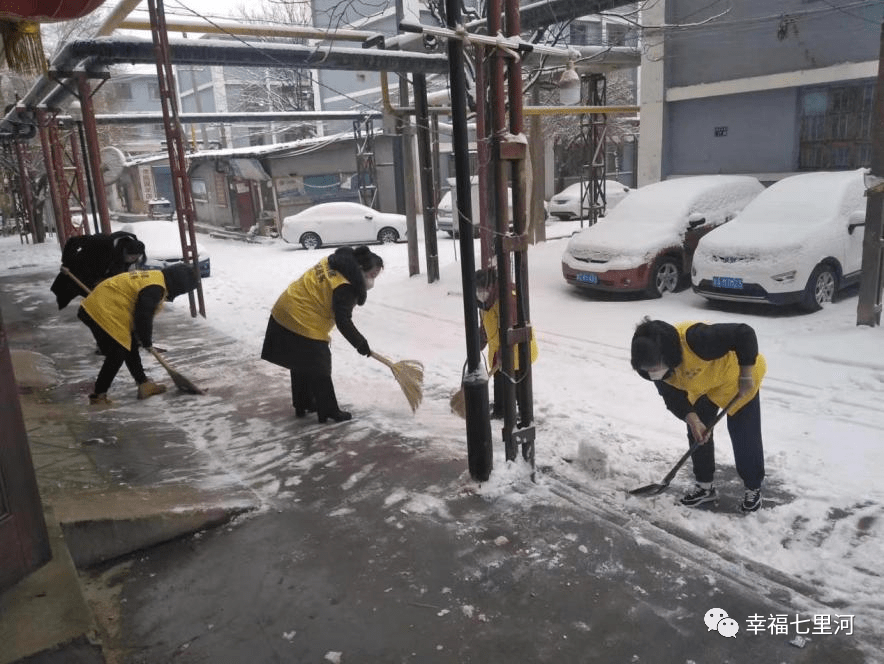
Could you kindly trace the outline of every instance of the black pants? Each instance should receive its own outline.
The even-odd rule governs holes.
[[[760,393],[733,415],[726,416],[728,431],[731,439],[737,472],[747,489],[755,489],[760,488],[765,475],[760,412]],[[712,482],[715,469],[714,435],[709,441],[695,450],[691,456],[695,477],[698,482]],[[705,397],[701,397],[693,406],[701,421],[708,426],[715,418],[718,412],[718,407]],[[693,440],[688,426],[688,440],[691,445]]]
[[[310,349],[309,360],[305,362],[298,362],[298,366],[289,370],[292,380],[292,404],[296,410],[302,410],[310,412],[315,410],[318,417],[330,417],[340,410],[334,384],[331,377],[331,349],[326,342],[307,339]]]
[[[312,339],[298,334],[283,327],[271,316],[268,321],[261,357],[265,360],[288,369],[291,377],[292,406],[298,411],[311,412],[315,410],[319,418],[329,417],[339,412],[339,408],[332,379],[332,366],[330,345],[327,341]]]
[[[131,350],[127,350],[94,321],[90,315],[81,307],[78,312],[78,318],[88,326],[92,332],[99,349],[104,355],[104,361],[95,383],[94,394],[102,394],[108,391],[120,368],[125,364],[137,385],[148,381],[140,358],[139,346],[133,334],[131,341]]]

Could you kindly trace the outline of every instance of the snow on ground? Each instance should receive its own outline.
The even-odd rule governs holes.
[[[683,531],[712,548],[754,560],[795,576],[819,590],[822,599],[854,618],[855,629],[868,635],[884,633],[884,586],[880,574],[884,520],[884,361],[882,328],[857,327],[855,294],[808,316],[792,310],[710,305],[689,290],[656,300],[585,294],[565,284],[559,261],[569,233],[579,228],[579,222],[548,223],[550,240],[529,250],[531,321],[537,333],[539,356],[534,366],[537,484],[532,484],[525,462],[505,463],[498,424],[494,424],[495,468],[490,479],[475,491],[520,503],[546,500],[557,482],[579,485],[606,507]],[[684,426],[666,411],[654,387],[631,372],[628,348],[634,326],[645,315],[666,320],[743,321],[755,327],[769,366],[761,394],[767,470],[765,507],[755,515],[741,516],[734,506],[743,491],[733,469],[733,456],[724,424],[717,432],[717,453],[722,504],[717,510],[701,511],[682,508],[676,500],[691,481],[690,463],[676,478],[671,489],[655,498],[630,497],[626,490],[661,480],[686,448]],[[392,429],[446,455],[462,455],[466,466],[464,423],[448,410],[448,397],[458,388],[465,355],[462,294],[458,245],[441,234],[438,239],[441,280],[429,285],[424,274],[409,277],[406,244],[373,247],[388,266],[353,319],[374,350],[395,360],[416,358],[426,365],[424,403],[413,417],[386,366],[358,355],[337,332],[333,338],[334,373],[339,399],[365,426]],[[234,338],[244,357],[258,358],[270,307],[288,283],[333,249],[309,251],[275,240],[252,245],[200,235],[199,241],[212,256],[212,276],[203,282],[208,324]],[[0,274],[56,267],[61,256],[57,244],[23,245],[15,238],[0,238]],[[399,495],[394,490],[389,499],[415,511],[440,511],[419,494]],[[289,390],[287,373],[266,365],[264,370],[279,390]],[[162,315],[189,315],[186,304],[175,301]],[[218,438],[212,445],[237,447],[234,441]],[[353,427],[342,435],[363,435],[366,429]],[[425,271],[423,245],[420,241],[420,266]],[[50,284],[34,283],[35,291]]]

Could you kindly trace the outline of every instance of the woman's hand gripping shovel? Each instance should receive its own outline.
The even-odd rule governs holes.
[[[628,491],[631,495],[645,496],[658,495],[667,489],[670,483],[680,469],[691,455],[704,441],[695,441],[663,479],[660,483],[654,483]],[[709,438],[715,425],[722,419],[727,412],[736,402],[740,396],[739,392],[718,414],[707,429],[705,440]]]
[[[149,350],[154,357],[167,372],[178,389],[189,394],[205,394],[205,391],[197,386],[187,378],[174,369],[154,348],[149,348]],[[70,278],[88,295],[92,291],[80,280],[66,267],[62,266],[60,271],[65,274]]]

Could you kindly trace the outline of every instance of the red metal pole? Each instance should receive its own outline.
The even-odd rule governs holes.
[[[74,168],[74,178],[76,180],[82,215],[80,234],[91,235],[91,230],[89,226],[86,206],[88,201],[85,183],[83,164],[81,158],[80,148],[76,129],[70,134],[72,159]]]
[[[487,91],[486,74],[488,48],[480,44],[474,45],[476,100],[476,127],[478,191],[478,198],[480,214],[480,249],[481,265],[484,269],[489,266],[493,250],[491,239],[496,228],[491,219],[488,191],[489,185],[489,141],[487,121],[488,106],[486,96]]]
[[[87,157],[92,175],[95,200],[97,205],[102,233],[111,234],[108,204],[102,175],[101,166],[99,141],[94,113],[94,107],[91,97],[91,89],[85,73],[77,74],[77,81],[80,101],[83,118],[83,127],[86,135]]]
[[[36,113],[37,125],[39,130],[41,147],[43,156],[50,198],[52,204],[58,240],[62,248],[67,238],[67,230],[64,226],[64,219],[58,185],[56,166],[52,151],[52,141],[49,135],[49,125],[55,122],[54,117],[49,115],[45,109],[37,108]]]
[[[42,232],[38,240],[36,218],[33,200],[33,195],[31,187],[29,161],[25,151],[25,144],[21,141],[14,141],[20,177],[21,198],[27,217],[34,243],[42,242]]]
[[[61,140],[58,123],[53,121],[49,124],[48,133],[51,154],[53,160],[52,165],[55,171],[55,176],[62,217],[57,223],[63,227],[64,238],[61,237],[63,231],[59,230],[59,241],[62,248],[67,240],[75,234],[70,212],[70,187],[67,182],[64,169],[64,144]]]
[[[184,261],[192,265],[197,281],[197,294],[199,314],[205,317],[205,306],[201,282],[199,278],[199,264],[194,225],[195,215],[187,169],[183,133],[178,115],[174,76],[170,58],[170,51],[163,4],[162,0],[147,0],[152,29],[152,34],[156,58],[160,99],[163,113],[170,167],[172,176],[181,243]],[[189,295],[191,315],[195,317],[197,312],[192,291]]]
[[[533,403],[529,316],[529,291],[528,268],[526,162],[527,154],[527,142],[522,142],[521,158],[511,159],[511,185],[513,193],[513,234],[526,241],[516,241],[513,246],[514,289],[516,294],[512,340],[515,344],[519,359],[519,370],[515,373],[517,382],[518,426],[522,428],[531,428],[530,432],[522,436],[522,457],[534,464]],[[508,61],[508,101],[511,135],[524,138],[523,95],[521,60],[511,57]],[[506,0],[506,36],[519,37],[521,30],[520,23],[519,0]]]

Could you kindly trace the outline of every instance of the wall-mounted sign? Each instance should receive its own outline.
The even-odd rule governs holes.
[[[714,137],[722,137],[727,136],[728,128],[727,126],[720,126],[714,128]]]

